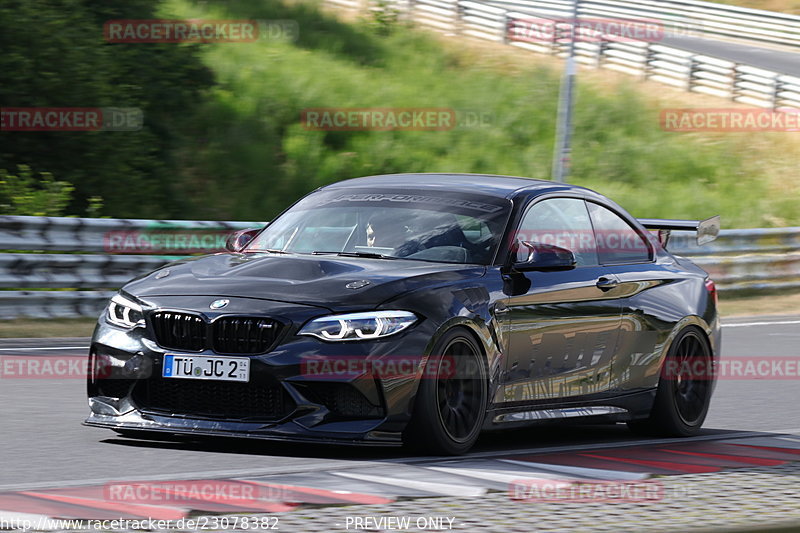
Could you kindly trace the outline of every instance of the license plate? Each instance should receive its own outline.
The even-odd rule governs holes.
[[[166,378],[174,378],[231,381],[248,382],[250,371],[250,360],[246,358],[227,357],[165,354],[162,376]]]

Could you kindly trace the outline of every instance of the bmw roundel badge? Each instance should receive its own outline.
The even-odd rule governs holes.
[[[230,302],[230,300],[226,299],[219,299],[214,301],[209,305],[210,309],[221,309],[227,306]]]

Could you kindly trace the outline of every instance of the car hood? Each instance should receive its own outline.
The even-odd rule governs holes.
[[[396,296],[428,286],[444,284],[483,276],[486,270],[484,266],[437,263],[397,259],[380,259],[301,255],[281,255],[266,253],[252,253],[242,254],[225,253],[174,262],[158,270],[135,279],[125,286],[124,290],[135,297],[176,296],[190,295],[244,297],[312,305],[335,310],[374,306]]]

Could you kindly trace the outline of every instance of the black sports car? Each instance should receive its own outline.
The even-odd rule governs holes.
[[[358,178],[323,187],[302,198],[264,228],[237,232],[228,241],[229,252],[181,260],[130,281],[111,301],[98,322],[90,348],[89,425],[109,428],[127,436],[221,435],[282,440],[395,445],[403,443],[432,453],[463,453],[473,445],[481,431],[573,417],[601,422],[627,422],[633,429],[668,435],[692,435],[704,422],[714,384],[712,368],[719,357],[720,337],[715,285],[701,268],[664,250],[670,230],[695,230],[699,243],[715,238],[720,221],[637,220],[604,196],[581,187],[523,178],[456,174],[410,174]]]

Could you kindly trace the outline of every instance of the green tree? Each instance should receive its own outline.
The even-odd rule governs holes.
[[[105,214],[120,217],[181,217],[185,203],[172,185],[177,164],[171,156],[175,143],[186,135],[181,125],[203,97],[204,90],[213,83],[213,76],[198,59],[196,46],[169,44],[109,44],[103,38],[103,24],[110,19],[156,19],[158,3],[147,0],[116,2],[97,0],[4,0],[0,5],[0,70],[4,76],[0,88],[0,104],[6,107],[129,107],[142,109],[145,125],[140,131],[48,132],[0,132],[0,168],[14,168],[27,163],[38,177],[50,172],[75,185],[75,194],[69,205],[69,212],[85,214],[92,206],[89,198],[100,195],[105,199]]]

